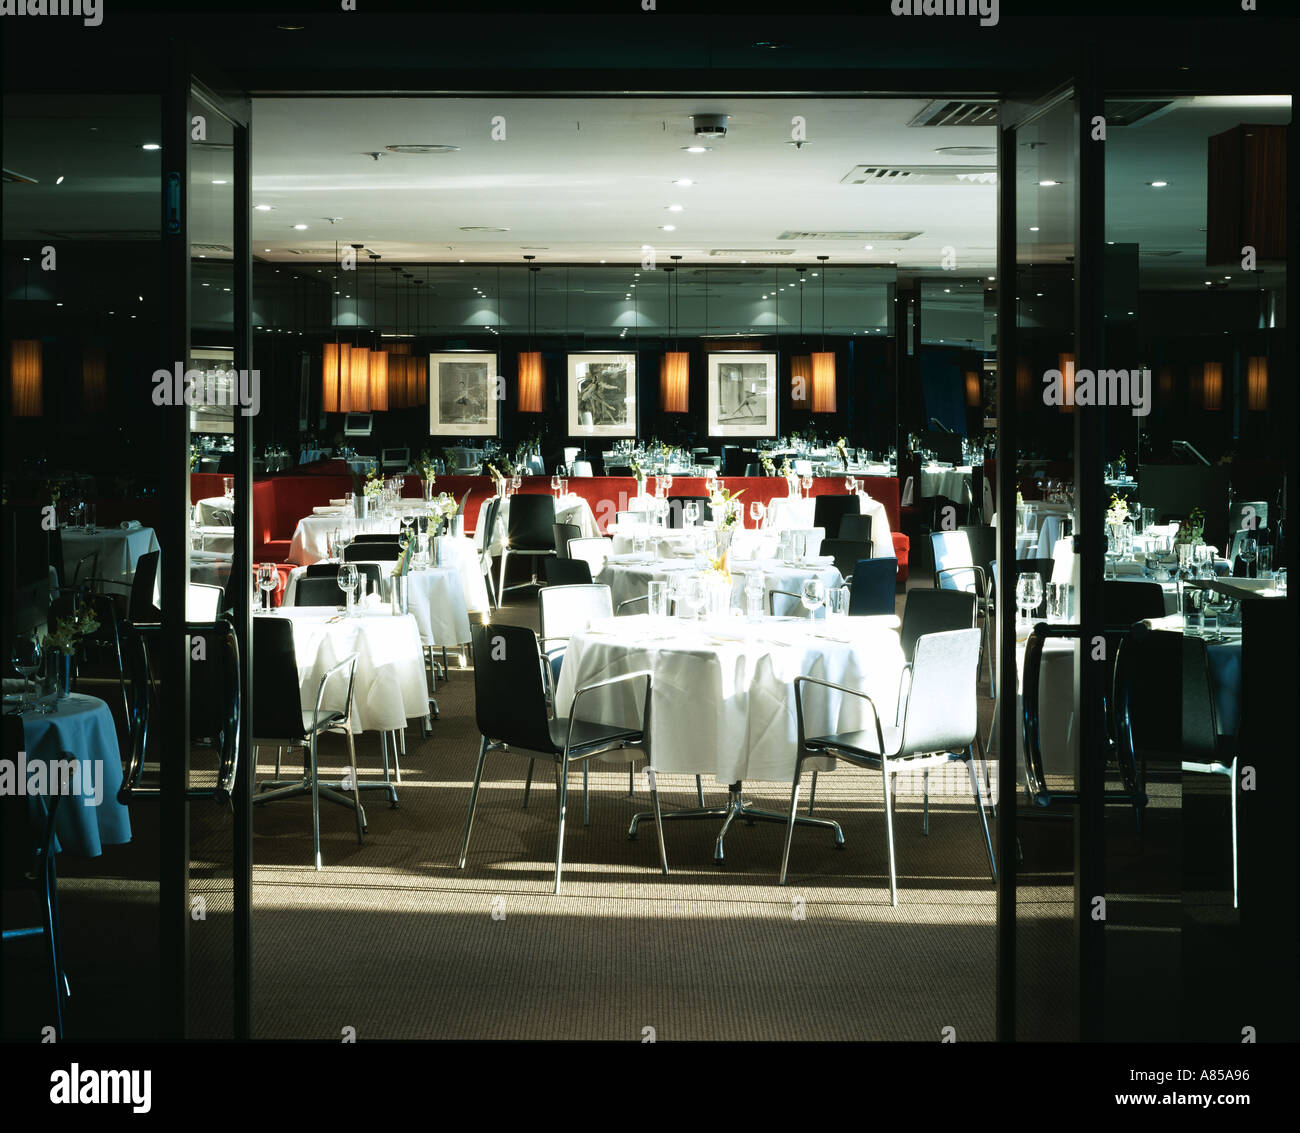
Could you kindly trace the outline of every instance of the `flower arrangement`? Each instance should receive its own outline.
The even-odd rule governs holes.
[[[771,456],[764,454],[760,454],[760,463],[765,475],[770,477],[775,475],[775,466]]]
[[[458,501],[449,493],[442,493],[428,501],[431,514],[436,515],[441,521],[448,521],[456,515],[459,507]]]
[[[364,484],[363,491],[365,496],[370,497],[378,495],[382,490],[384,485],[377,469],[372,468],[368,473]]]
[[[51,503],[56,504],[59,502],[61,495],[61,488],[59,484],[53,481],[47,481],[46,486],[46,492]]]
[[[1204,521],[1205,522],[1203,510],[1199,507],[1194,507],[1187,518],[1180,522],[1175,538],[1175,543],[1195,545],[1203,542]]]
[[[1129,519],[1127,503],[1116,493],[1112,497],[1106,513],[1106,522],[1110,524],[1121,525]]]
[[[493,462],[487,462],[484,467],[492,477],[494,482],[494,486],[497,494],[502,494],[505,486],[505,478],[502,473]]]
[[[417,542],[416,538],[408,538],[400,542],[401,550],[390,573],[391,577],[398,577],[409,573]]]
[[[780,475],[788,480],[794,476],[794,472],[793,467],[788,456],[783,458],[780,468]]]
[[[840,437],[835,443],[835,447],[846,471],[849,465],[845,437]]]
[[[199,462],[200,456],[198,448],[191,444],[189,451],[189,467],[190,471],[194,470]]]
[[[44,640],[48,646],[67,652],[71,651],[79,641],[99,628],[100,623],[91,609],[82,609],[70,615],[57,619],[54,631],[44,634]]]
[[[724,552],[718,558],[709,560],[709,565],[701,574],[701,578],[708,579],[723,580],[729,585],[733,579],[729,568],[728,559],[729,552]]]
[[[719,488],[711,496],[711,503],[718,531],[726,531],[735,528],[739,523],[743,515],[743,505],[738,501],[743,492],[743,488],[733,493],[725,488]]]
[[[629,468],[634,478],[638,481],[645,481],[645,473],[638,458],[634,456],[629,459]]]
[[[421,453],[418,464],[420,470],[421,478],[426,481],[431,482],[436,481],[436,465],[434,460],[429,452],[426,450]]]

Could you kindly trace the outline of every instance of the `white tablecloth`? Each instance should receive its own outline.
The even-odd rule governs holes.
[[[930,466],[921,468],[920,485],[922,499],[941,496],[959,503],[964,503],[967,486],[970,482],[972,471],[971,466],[960,466],[946,469]]]
[[[788,528],[805,529],[814,527],[815,501],[816,497],[801,499],[786,497],[776,497],[769,504],[765,529],[778,530]],[[872,558],[894,557],[895,553],[887,513],[881,501],[872,498],[864,492],[858,492],[859,512],[872,517]],[[835,538],[835,534],[827,533],[827,538]]]
[[[112,581],[121,580],[122,585],[129,588],[141,555],[160,549],[154,529],[146,526],[127,530],[116,528],[99,528],[93,536],[81,529],[64,528],[61,533],[65,565],[73,570],[80,558],[94,551],[99,553],[96,576]],[[70,573],[65,573],[65,583],[70,577]]]
[[[230,526],[203,526],[201,529],[203,533],[203,551],[227,554],[233,554],[234,528]]]
[[[347,528],[354,533],[400,535],[402,529],[400,518],[403,513],[416,514],[423,505],[422,501],[406,500],[393,516],[370,515],[363,519],[356,518],[350,510],[342,509],[306,516],[298,521],[292,538],[288,561],[302,565],[308,565],[328,557],[328,535],[332,530]]]
[[[210,497],[199,500],[195,507],[201,526],[217,526],[214,512],[221,511],[233,516],[235,508],[234,500],[224,497]]]
[[[581,538],[599,537],[601,533],[589,503],[583,498],[571,493],[556,501],[555,522],[578,524]],[[497,517],[497,522],[490,546],[493,556],[500,555],[502,541],[507,530],[510,502],[509,497],[502,502]],[[475,522],[474,544],[481,549],[484,545],[486,508],[491,500],[483,500]]]
[[[623,601],[645,596],[651,579],[665,580],[694,573],[696,568],[692,560],[629,561],[629,555],[608,559],[595,581],[610,586],[614,609]],[[827,588],[844,584],[839,571],[829,563],[809,567],[789,566],[777,560],[732,560],[731,567],[733,579],[732,606],[741,609],[745,607],[744,591],[747,573],[758,568],[764,572],[764,594],[775,590],[798,594],[803,580],[819,576]],[[807,614],[797,599],[777,597],[776,614]]]
[[[634,550],[634,540],[638,537],[653,541],[658,547],[660,557],[692,557],[694,549],[695,529],[670,529],[647,523],[623,522],[611,531],[612,539],[611,553],[619,555],[631,554]],[[734,529],[731,546],[733,558],[776,558],[779,547],[779,533],[775,530],[762,532],[738,527]]]
[[[340,617],[332,608],[281,608],[272,614],[258,613],[254,617],[273,617],[292,620],[303,708],[313,708],[318,687],[324,673],[349,653],[358,652],[353,707],[353,732],[398,730],[404,728],[408,719],[421,718],[428,713],[428,695],[420,634],[416,619],[409,615],[393,617],[387,606],[363,611],[353,618]],[[326,706],[342,710],[347,682],[335,677],[327,691]]]
[[[190,555],[190,582],[226,587],[228,582],[234,555],[229,553],[217,552],[209,550],[202,552],[191,550]]]
[[[600,621],[570,639],[557,691],[557,702],[567,712],[576,688],[645,667],[653,672],[650,748],[653,765],[662,773],[713,774],[720,784],[751,780],[791,781],[797,740],[793,679],[800,675],[813,675],[861,690],[873,698],[888,724],[893,720],[903,659],[895,617],[845,619],[827,635],[824,624],[770,619],[751,625],[735,618],[693,626],[674,621],[667,627],[645,616]],[[814,733],[870,727],[870,709],[862,699],[809,687],[804,701],[807,725]],[[634,719],[644,687],[639,681],[584,696],[579,708],[580,717],[622,724]]]
[[[25,756],[28,766],[25,783],[32,784],[31,767],[43,762],[47,778],[53,761],[77,760],[79,781],[68,780],[68,793],[77,788],[77,797],[63,797],[56,820],[57,850],[89,856],[99,856],[104,845],[124,844],[132,840],[128,810],[116,800],[123,781],[123,770],[113,717],[105,701],[94,697],[75,693],[57,702],[57,712],[43,716],[31,711],[23,715]],[[47,782],[47,795],[56,789]],[[16,753],[5,753],[15,760]]]

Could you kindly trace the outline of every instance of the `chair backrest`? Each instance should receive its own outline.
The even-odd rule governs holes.
[[[945,530],[930,533],[930,537],[938,588],[965,591],[976,594],[978,588],[977,575],[973,570],[952,568],[968,568],[975,565],[966,532],[962,530]]]
[[[991,569],[991,563],[997,556],[997,530],[994,526],[980,525],[968,525],[958,529],[965,533],[972,557],[972,564],[982,567],[987,574]]]
[[[358,533],[352,537],[352,543],[367,543],[371,544],[376,543],[388,543],[398,541],[398,535],[391,533]]]
[[[866,559],[858,561],[852,577],[853,583],[850,594],[849,615],[854,616],[891,615],[895,613],[897,558]]]
[[[224,590],[219,586],[190,582],[187,587],[186,617],[188,621],[194,622],[211,623],[216,622],[219,617]]]
[[[971,628],[975,626],[977,600],[973,593],[954,590],[932,590],[917,588],[908,591],[905,600],[900,633],[900,640],[905,660],[910,662],[914,659],[916,642],[921,637],[928,634]]]
[[[128,605],[128,618],[131,622],[152,623],[159,621],[160,614],[153,601],[160,555],[159,551],[151,551],[140,555],[132,582]]]
[[[914,500],[914,489],[915,481],[914,476],[908,475],[905,480],[900,499],[900,507],[908,507],[913,506]]]
[[[563,522],[556,522],[553,526],[556,553],[558,558],[569,558],[569,540],[581,537],[581,528],[578,524]]]
[[[699,506],[699,523],[713,519],[711,503],[708,496],[667,496],[667,526],[672,529],[680,529],[685,526],[684,511],[686,504],[694,502]]]
[[[562,587],[574,584],[589,584],[593,581],[589,563],[580,559],[564,559],[548,556],[542,563],[543,578],[547,585],[544,589],[558,586]]]
[[[1165,613],[1163,589],[1157,581],[1103,580],[1102,598],[1104,626],[1126,627],[1143,620],[1163,617]]]
[[[241,693],[241,671],[238,641],[233,624],[228,620],[188,618],[186,630],[189,639],[202,638],[205,643],[203,661],[191,660],[190,701],[190,733],[192,740],[202,741],[218,749],[219,759],[215,782],[209,790],[192,786],[187,794],[195,798],[199,793],[225,801],[233,789],[238,760]],[[191,783],[198,781],[199,777],[192,774]]]
[[[549,494],[520,494],[511,497],[508,513],[507,535],[510,551],[554,550],[555,499]]]
[[[845,580],[854,578],[858,563],[864,560],[870,560],[872,556],[872,547],[870,543],[852,540],[834,539],[823,539],[819,552],[823,556],[831,556],[836,567]]]
[[[338,563],[316,563],[306,567],[304,578],[314,579],[326,578],[335,584],[337,592],[336,605],[345,601],[344,592],[337,588]],[[384,568],[379,562],[359,562],[355,564],[359,575],[365,578],[368,591],[381,587]],[[296,603],[300,604],[330,604],[328,603]]]
[[[828,536],[838,535],[842,518],[850,514],[860,514],[860,501],[857,495],[823,495],[814,497],[814,512],[813,525],[824,529]]]
[[[253,661],[256,678],[256,694],[253,699],[253,736],[257,739],[300,739],[305,735],[302,716],[300,684],[293,633],[293,623],[288,617],[253,617]],[[316,580],[299,579],[299,589],[304,582]]]
[[[981,634],[978,629],[972,628],[925,634],[916,640],[912,663],[912,678],[904,715],[901,752],[920,753],[963,750],[973,743],[978,729],[976,692]]]
[[[724,476],[737,477],[744,473],[745,462],[745,454],[741,446],[735,445],[722,445],[721,470]]]
[[[744,474],[746,478],[757,477],[763,477],[765,473],[760,463],[746,462]]]
[[[595,620],[614,616],[610,586],[589,583],[583,584],[553,585],[541,588],[538,593],[539,626],[542,639],[568,637],[584,630]],[[547,639],[543,644],[549,648],[552,643]]]
[[[593,578],[603,571],[612,546],[612,540],[601,537],[592,537],[588,538],[573,538],[568,543],[569,558],[586,562],[591,572]]]
[[[578,478],[586,478],[593,477],[593,471],[590,461],[578,461],[576,460],[572,462],[572,476]]]
[[[298,579],[294,589],[292,605],[296,607],[338,607],[346,602],[345,592],[337,586],[337,579],[322,577],[303,577]]]
[[[1128,757],[1183,758],[1208,762],[1216,757],[1218,728],[1205,640],[1176,632],[1154,631],[1141,622],[1135,623],[1121,642],[1115,661],[1113,693],[1117,737],[1122,753]]]
[[[344,551],[344,562],[381,562],[396,561],[401,555],[401,545],[396,541],[390,542],[378,542],[356,543],[349,544]]]
[[[481,734],[489,739],[527,750],[549,752],[555,749],[550,737],[541,657],[536,636],[528,627],[490,623],[471,625],[477,726]]]
[[[872,517],[859,513],[850,513],[842,516],[837,534],[838,538],[844,540],[854,540],[870,544],[872,539]],[[831,529],[826,528],[828,535]]]

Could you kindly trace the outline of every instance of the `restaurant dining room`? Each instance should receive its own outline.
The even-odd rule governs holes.
[[[1288,19],[1120,9],[1053,17],[1010,3],[935,6],[935,20],[833,4],[817,19],[706,4],[691,16],[632,3],[617,11],[460,10],[178,13],[163,22],[126,4],[87,20],[6,21],[3,165],[4,1039],[50,1064],[150,1064],[130,1052],[158,1042],[874,1043],[907,1085],[923,1085],[914,1044],[959,1042],[1058,1052],[1030,1072],[1061,1076],[1058,1043],[1178,1045],[1188,1088],[1244,1105],[1269,1084],[1256,1047],[1297,1040],[1296,606],[1288,591],[1296,443],[1296,205]],[[1109,1107],[1160,1059],[1116,1060],[1081,1086],[1083,1107]],[[1248,1054],[1207,1060],[1196,1045],[1232,1043]]]

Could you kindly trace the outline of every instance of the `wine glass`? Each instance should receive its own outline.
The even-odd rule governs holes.
[[[558,501],[562,493],[562,479],[558,474],[554,474],[551,479],[551,487]]]
[[[800,482],[803,494],[805,498],[809,497],[813,483],[813,477],[809,474],[803,474],[800,478]]]
[[[750,514],[755,529],[761,529],[765,513],[765,506],[759,501],[755,500],[750,503]]]
[[[516,472],[511,478],[511,487],[513,492],[517,494],[522,485],[522,476]]]
[[[671,489],[673,481],[672,475],[667,473],[660,478],[666,495],[666,493]]]
[[[356,590],[358,585],[359,576],[356,564],[352,563],[346,563],[339,566],[337,578],[338,586],[346,593],[346,606],[348,616],[352,616]]]
[[[689,619],[697,620],[705,602],[705,596],[703,580],[696,576],[680,579],[678,600],[687,612]]]
[[[693,528],[698,522],[700,515],[700,509],[697,502],[691,501],[686,504],[683,512],[686,525]]]
[[[1255,577],[1253,565],[1258,556],[1259,548],[1257,537],[1252,534],[1245,537],[1241,544],[1238,557],[1246,564],[1246,577]]]
[[[854,493],[856,486],[856,479],[850,475],[846,475],[844,483],[846,492],[850,494]]]
[[[810,620],[814,619],[816,610],[826,602],[826,589],[823,580],[819,577],[804,579],[801,585],[801,603],[809,612]]]
[[[1031,617],[1031,613],[1041,602],[1043,595],[1043,585],[1041,575],[1036,572],[1025,572],[1018,577],[1016,588],[1016,602],[1021,612],[1021,620],[1028,622]]]
[[[402,515],[400,520],[402,537],[404,542],[409,542],[411,535],[411,526],[415,521],[416,517],[413,513],[407,512]]]
[[[569,484],[569,480],[567,476],[562,476],[560,479],[560,486],[561,496],[567,495],[569,490],[568,486]]]
[[[11,662],[14,668],[24,679],[22,698],[20,713],[29,709],[28,686],[35,674],[40,670],[42,659],[42,648],[34,633],[16,635],[13,644],[11,654]]]
[[[259,588],[263,593],[262,608],[267,611],[271,610],[270,595],[278,587],[278,572],[274,563],[264,562],[257,565],[257,583]]]

